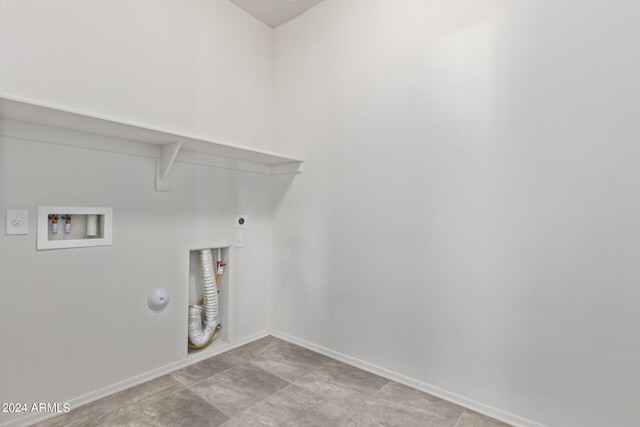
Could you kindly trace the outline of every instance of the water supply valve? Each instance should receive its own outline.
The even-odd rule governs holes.
[[[51,214],[53,215],[49,215],[48,219],[52,221],[51,228],[52,235],[53,234],[57,234],[58,230],[58,225],[59,215],[57,214]]]
[[[71,215],[69,214],[65,214],[67,215],[62,215],[60,219],[65,220],[65,225],[64,230],[65,234],[70,234],[71,230]]]
[[[222,275],[224,272],[224,266],[225,268],[227,264],[220,262],[218,262],[217,269],[217,273],[218,275]]]

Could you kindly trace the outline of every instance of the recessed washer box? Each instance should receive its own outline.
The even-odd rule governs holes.
[[[39,250],[112,245],[112,208],[95,207],[38,206],[37,219],[37,249]]]

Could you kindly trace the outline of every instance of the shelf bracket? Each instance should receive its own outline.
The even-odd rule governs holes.
[[[169,176],[176,158],[182,145],[182,142],[173,142],[162,146],[160,155],[156,161],[156,191],[169,191],[170,187]]]

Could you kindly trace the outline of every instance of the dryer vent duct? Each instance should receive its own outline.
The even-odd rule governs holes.
[[[218,323],[218,296],[217,281],[218,277],[214,271],[213,254],[212,248],[198,251],[202,284],[202,292],[203,298],[198,304],[189,307],[189,318],[188,329],[189,347],[197,349],[203,348],[209,345],[213,340],[221,327]]]

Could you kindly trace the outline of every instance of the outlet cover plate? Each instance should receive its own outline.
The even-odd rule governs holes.
[[[14,209],[6,209],[6,235],[28,235],[28,210]]]
[[[246,229],[247,227],[248,219],[248,215],[244,214],[240,214],[236,215],[235,223],[235,227],[239,229]]]

